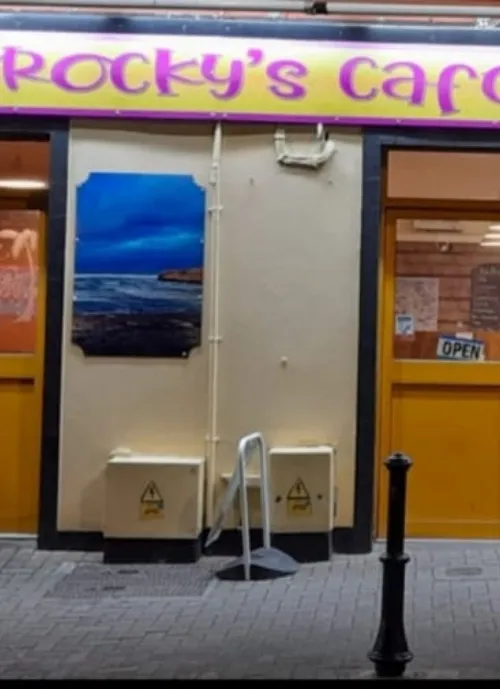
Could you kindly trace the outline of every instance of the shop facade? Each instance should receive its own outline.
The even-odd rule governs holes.
[[[381,220],[388,206],[385,186],[389,150],[496,151],[495,31],[338,26],[312,22],[128,18],[126,28],[101,16],[52,15],[0,19],[3,47],[0,140],[44,140],[50,148],[48,191],[40,211],[46,215],[46,287],[39,480],[38,539],[41,548],[102,549],[106,463],[117,449],[204,459],[203,527],[194,540],[201,542],[234,463],[238,440],[248,432],[261,431],[271,447],[335,446],[335,484],[324,488],[334,500],[333,531],[287,529],[279,543],[301,559],[325,559],[333,546],[339,552],[369,552],[376,530],[377,478],[381,457],[378,383]],[[166,276],[176,290],[177,306],[168,323],[176,330],[166,345],[156,323],[143,317],[158,293],[132,294],[146,274],[123,255],[120,271],[112,270],[96,232],[120,233],[119,208],[125,206],[133,188],[143,206],[128,213],[138,263]],[[184,192],[187,211],[205,204],[201,231],[195,211],[167,221],[181,228],[169,248],[173,253],[199,231],[200,251],[163,270],[153,259],[166,245],[151,237],[147,257],[138,244],[156,218],[153,211],[163,197],[172,205]],[[128,296],[126,321],[108,305],[105,337],[92,330],[100,311],[92,310],[89,277],[100,275],[100,300],[106,288],[116,295],[118,272]],[[218,550],[235,550],[239,539],[236,514],[221,539]],[[178,185],[156,195],[141,184],[162,185],[166,176]],[[456,58],[465,45],[475,46],[469,65]],[[328,159],[320,159],[328,141],[335,145]],[[259,526],[258,506],[252,505],[253,526]],[[85,203],[94,209],[92,220],[83,217]],[[292,165],[280,160],[284,144]],[[494,215],[496,205],[490,198],[488,212]],[[308,473],[299,477],[308,486]]]

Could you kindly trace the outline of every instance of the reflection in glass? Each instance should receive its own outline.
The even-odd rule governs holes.
[[[23,354],[35,352],[36,343],[36,307],[38,284],[39,255],[38,248],[38,211],[0,211],[0,354],[14,353]]]
[[[396,359],[412,359],[464,361],[500,360],[500,221],[475,221],[399,219],[396,236],[394,354]]]

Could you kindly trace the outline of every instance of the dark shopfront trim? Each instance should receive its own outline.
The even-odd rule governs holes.
[[[236,37],[299,40],[417,44],[499,46],[498,30],[494,28],[478,29],[471,26],[433,25],[395,25],[348,23],[336,23],[315,18],[307,18],[290,20],[262,17],[200,17],[188,12],[174,16],[154,16],[146,14],[120,15],[118,11],[104,13],[80,12],[25,12],[2,10],[0,14],[0,31],[20,31],[105,34],[110,33],[122,34],[208,36],[231,36]]]
[[[57,519],[59,467],[62,347],[64,295],[67,183],[68,149],[69,137],[69,123],[63,119],[47,124],[47,131],[50,142],[50,183],[48,196],[47,237],[47,294],[45,340],[44,383],[42,417],[42,435],[38,547],[48,548],[57,532]],[[18,119],[17,124],[24,134],[27,129],[36,127],[36,121]]]
[[[377,323],[379,234],[382,209],[382,190],[385,158],[390,149],[401,149],[481,151],[500,152],[500,141],[494,132],[449,130],[391,129],[364,131],[363,146],[362,225],[361,236],[357,408],[355,465],[354,526],[334,529],[333,533],[273,535],[273,543],[303,562],[329,559],[332,552],[358,554],[371,552],[373,538],[373,511],[374,505]],[[56,532],[56,521],[58,454],[59,383],[57,379],[57,399],[53,400],[56,382],[48,386],[54,391],[46,390],[45,400],[52,399],[52,413],[44,413],[44,427],[42,499],[40,523],[40,547],[73,550],[102,550],[104,543],[102,534],[95,532]],[[163,543],[162,551],[166,559],[174,561],[195,561],[199,555],[201,544],[206,539],[204,535],[195,541]],[[241,551],[241,536],[238,530],[226,530],[207,554],[222,555],[238,555]],[[48,331],[57,329],[58,335],[52,340],[53,352],[46,346],[46,358],[53,357],[52,365],[56,368],[59,377],[60,349],[60,327],[53,320]],[[122,543],[118,558],[144,558],[132,541]],[[253,547],[259,547],[261,536],[259,529],[251,533]],[[64,245],[64,228],[60,233]],[[46,374],[50,369],[46,361]],[[51,296],[57,289],[50,289]],[[110,544],[114,551],[116,544]]]
[[[354,527],[334,529],[333,534],[292,534],[275,536],[275,544],[302,560],[326,559],[333,549],[338,552],[358,553],[369,552],[372,543],[374,469],[377,272],[379,219],[381,208],[381,165],[387,148],[415,148],[500,150],[500,142],[494,142],[495,133],[451,130],[381,130],[365,132],[363,166],[363,215],[362,228],[359,362]],[[171,17],[83,13],[2,11],[0,15],[0,31],[54,31],[66,33],[102,33],[254,37],[302,40],[472,45],[499,45],[498,31],[494,29],[476,29],[471,27],[338,24],[310,19],[292,21],[261,18],[193,18],[189,15]],[[44,374],[45,378],[42,427],[42,459],[40,492],[39,547],[49,549],[102,550],[104,544],[102,534],[95,532],[57,532],[59,456],[59,424],[60,418],[66,195],[67,180],[68,122],[64,120],[0,116],[0,138],[49,137],[51,144],[51,173],[48,216],[47,315]],[[239,535],[237,531],[225,531],[216,550],[239,552]],[[185,546],[198,552],[199,540],[177,545],[182,551]]]
[[[57,520],[59,453],[59,438],[63,309],[66,215],[68,145],[68,123],[64,120],[55,120],[36,118],[18,118],[0,117],[0,141],[25,140],[38,140],[47,141],[50,147],[50,161],[49,186],[47,202],[47,291],[44,372],[44,385],[42,409],[42,429],[38,544],[42,548],[52,547],[57,534]]]
[[[151,540],[147,539],[105,539],[101,532],[56,532],[48,544],[40,545],[46,549],[88,551],[103,551],[104,561],[108,563],[130,563],[165,562],[177,563],[196,562],[202,554],[209,556],[239,556],[242,552],[241,532],[236,529],[224,530],[219,539],[209,550],[204,549],[204,544],[208,535],[208,528],[196,539]],[[344,553],[351,552],[351,529],[341,528],[332,532],[308,534],[301,533],[279,534],[272,535],[272,545],[283,550],[300,562],[314,562],[330,560],[334,551]],[[262,533],[260,529],[251,529],[251,548],[259,548],[262,544]]]
[[[378,279],[379,237],[382,212],[382,191],[384,169],[388,151],[398,149],[449,151],[464,151],[500,152],[500,140],[497,133],[475,130],[417,129],[379,129],[364,132],[363,149],[362,229],[361,235],[358,370],[356,445],[356,460],[354,527],[350,531],[349,553],[366,553],[372,549],[373,529],[375,465],[376,382]]]

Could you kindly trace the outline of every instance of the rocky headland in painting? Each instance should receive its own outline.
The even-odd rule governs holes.
[[[162,282],[175,282],[180,283],[184,282],[190,284],[202,284],[203,280],[203,268],[189,268],[191,269],[171,270],[162,271],[158,276],[158,280]]]
[[[200,345],[201,335],[201,322],[199,313],[186,314],[179,317],[166,314],[95,314],[75,315],[73,323],[73,343],[80,347],[86,356],[113,357],[123,357],[176,358],[187,357],[192,349]]]
[[[156,276],[119,276],[106,279],[106,291],[115,290],[116,297],[109,296],[115,307],[106,311],[92,312],[85,309],[85,292],[96,293],[101,292],[101,285],[94,285],[89,283],[102,280],[99,276],[77,277],[77,291],[82,297],[75,302],[72,339],[75,345],[79,346],[87,356],[112,357],[127,357],[174,358],[187,357],[192,349],[201,346],[202,290],[203,269],[197,269],[164,271]]]

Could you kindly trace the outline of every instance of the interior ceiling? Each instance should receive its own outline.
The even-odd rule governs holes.
[[[462,221],[430,219],[398,219],[397,232],[398,241],[453,243],[481,243],[487,233],[493,233],[498,234],[500,239],[500,217],[485,221]],[[492,226],[498,226],[498,231],[492,230]]]
[[[0,179],[33,179],[43,181],[48,181],[49,177],[49,146],[48,142],[39,141],[0,141]]]

